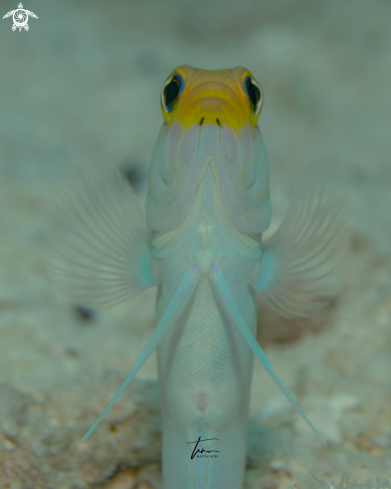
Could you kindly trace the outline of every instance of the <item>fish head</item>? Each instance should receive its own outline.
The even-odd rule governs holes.
[[[238,129],[247,124],[255,128],[261,112],[263,101],[262,89],[251,73],[247,69],[240,67],[232,69],[214,70],[196,69],[189,66],[180,66],[173,71],[163,85],[161,92],[161,106],[162,114],[166,124],[170,124],[175,120],[185,128],[189,127],[195,123],[200,125],[209,124],[225,125],[233,129]]]
[[[185,65],[173,70],[162,86],[160,101],[164,122],[157,141],[151,162],[147,203],[147,217],[152,230],[164,232],[175,228],[185,219],[206,174],[213,175],[213,188],[209,193],[219,219],[234,227],[240,232],[248,234],[260,234],[268,227],[271,210],[269,195],[269,171],[265,148],[258,126],[258,120],[263,106],[263,92],[261,86],[250,72],[242,67],[219,70],[196,69]]]

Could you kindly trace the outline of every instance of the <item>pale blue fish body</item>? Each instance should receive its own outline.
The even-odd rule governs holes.
[[[223,313],[215,297],[209,275],[210,266],[218,265],[223,273],[236,304],[252,335],[256,335],[256,312],[255,293],[249,287],[261,255],[261,242],[232,229],[226,213],[221,190],[220,176],[229,164],[222,142],[225,137],[227,147],[239,146],[234,133],[215,124],[197,124],[184,131],[171,129],[172,133],[163,129],[163,138],[158,140],[151,165],[150,180],[159,171],[166,141],[175,137],[175,145],[179,147],[188,142],[192,148],[194,171],[197,183],[187,215],[176,228],[158,233],[152,243],[153,266],[156,276],[162,277],[158,292],[157,315],[158,321],[172,300],[191,264],[199,265],[201,278],[188,309],[161,339],[157,351],[162,406],[163,448],[162,452],[164,488],[238,488],[242,486],[245,461],[250,388],[253,366],[253,354],[238,330]],[[270,215],[270,203],[268,195],[268,163],[258,129],[247,133],[259,145],[257,165],[262,178],[265,212],[261,212],[257,225],[261,231],[267,226]],[[196,441],[199,437],[206,442],[200,442],[199,447],[205,450],[215,450],[213,458],[209,453],[191,457]],[[151,184],[147,206],[153,209],[154,188]],[[180,150],[176,156],[180,160]],[[162,229],[160,220],[157,225]],[[153,217],[150,221],[154,225]]]
[[[162,406],[164,487],[170,488],[191,487],[240,488],[242,479],[246,452],[247,426],[249,396],[253,364],[253,355],[238,331],[222,315],[214,298],[211,284],[207,278],[200,281],[192,303],[189,315],[183,322],[179,321],[163,338],[157,349]],[[199,233],[216,231],[207,218],[201,224],[193,243],[183,255],[164,259],[160,267],[171,269],[169,285],[175,284],[175,272],[181,270],[189,257],[197,257],[201,254],[194,247],[198,244],[210,245],[209,251],[213,253],[219,247],[221,259],[232,258],[223,269],[224,274],[232,278],[231,290],[251,332],[255,336],[256,326],[256,310],[254,299],[250,294],[246,282],[253,270],[252,260],[236,256],[220,239],[210,239],[216,243],[208,243]],[[199,436],[203,439],[214,438],[219,440],[199,444],[205,449],[219,450],[219,459],[202,458],[204,478],[198,482],[199,459],[190,457],[195,445],[184,443],[197,440]],[[158,318],[174,291],[168,285],[163,291],[158,306]]]
[[[164,488],[241,488],[245,461],[250,387],[253,367],[253,354],[237,330],[222,314],[215,299],[208,275],[209,265],[219,263],[238,307],[252,334],[256,334],[256,311],[255,298],[248,287],[257,260],[241,256],[231,248],[224,237],[224,230],[211,219],[202,204],[200,211],[204,216],[189,237],[187,244],[171,256],[156,260],[156,267],[163,278],[157,306],[158,320],[166,309],[191,263],[199,264],[203,274],[188,312],[163,337],[157,350],[162,409],[163,433],[163,462]],[[218,458],[190,458],[195,444],[184,444],[199,439],[218,438],[199,445],[207,450],[212,449],[218,450]]]
[[[152,352],[157,351],[162,410],[162,453],[164,489],[242,489],[246,455],[250,390],[254,355],[258,358],[301,416],[315,429],[280,381],[256,340],[257,320],[257,295],[267,305],[286,317],[305,316],[327,305],[337,288],[333,258],[343,243],[344,223],[338,192],[313,186],[301,190],[279,229],[268,241],[261,241],[270,221],[269,168],[263,140],[256,124],[261,105],[261,91],[252,76],[244,69],[210,71],[181,67],[175,70],[163,87],[162,100],[166,121],[159,135],[151,162],[145,220],[136,198],[122,180],[81,178],[65,195],[69,229],[54,240],[52,271],[71,289],[74,296],[86,303],[107,302],[116,303],[154,285],[158,287],[156,312],[157,326],[124,383],[84,438],[86,440]],[[199,439],[202,452],[194,455],[195,442]],[[179,112],[173,119],[175,103]],[[187,109],[180,113],[180,103]]]
[[[157,349],[162,409],[163,433],[163,461],[164,487],[171,488],[195,487],[241,488],[246,451],[248,405],[253,363],[253,355],[238,331],[222,315],[216,302],[206,268],[205,277],[201,279],[194,296],[189,313],[164,335]],[[158,319],[171,299],[186,271],[188,262],[204,263],[206,267],[209,262],[222,262],[224,275],[230,277],[229,286],[253,336],[256,330],[256,309],[254,297],[249,294],[248,281],[254,269],[254,260],[238,256],[220,237],[210,218],[206,215],[191,238],[187,249],[161,260],[158,266],[166,280],[162,287],[157,308]],[[204,476],[198,479],[200,458],[190,459],[194,446],[186,443],[197,440],[199,436],[203,439],[215,437],[219,440],[199,444],[205,449],[219,450],[219,458],[202,458]]]

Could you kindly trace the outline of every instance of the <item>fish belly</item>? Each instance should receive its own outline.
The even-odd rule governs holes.
[[[163,478],[163,489],[241,489],[243,485],[247,441],[249,398],[253,364],[253,355],[241,336],[217,307],[209,281],[205,277],[199,285],[192,303],[179,322],[166,334],[158,348],[158,361],[162,408],[163,440],[162,444]],[[254,304],[250,297],[238,302],[246,305],[240,308],[253,334],[256,326]]]

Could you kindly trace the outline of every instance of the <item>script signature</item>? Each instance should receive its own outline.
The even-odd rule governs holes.
[[[215,452],[217,453],[220,451],[216,450],[206,450],[201,447],[198,448],[200,442],[203,442],[213,440],[220,440],[217,438],[201,439],[201,437],[199,437],[198,440],[191,442],[187,442],[185,443],[190,444],[195,443],[195,446],[193,450],[191,455],[191,459],[193,459],[198,453],[201,454],[205,452],[206,453],[211,453]]]

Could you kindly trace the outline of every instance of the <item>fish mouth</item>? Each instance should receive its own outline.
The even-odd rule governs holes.
[[[205,116],[202,116],[200,120],[199,125],[202,126],[205,121]],[[220,120],[217,116],[215,119],[215,122],[220,128],[221,124]],[[210,124],[210,123],[211,122],[207,123]]]
[[[211,124],[226,125],[235,129],[242,127],[249,124],[248,118],[242,105],[235,92],[222,84],[212,83],[205,83],[193,89],[182,102],[180,107],[178,107],[175,120],[182,124],[185,128],[190,127],[193,123],[206,124]]]

